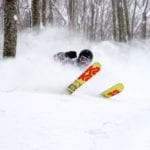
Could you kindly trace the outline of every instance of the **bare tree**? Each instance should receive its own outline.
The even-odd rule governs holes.
[[[91,14],[90,19],[90,23],[89,27],[91,28],[89,28],[90,34],[90,38],[89,36],[90,40],[94,41],[92,40],[95,40],[95,33],[96,35],[95,31],[95,27],[94,29],[95,23],[95,12],[94,1],[91,1],[90,6],[90,10]]]
[[[72,30],[75,26],[75,1],[77,0],[69,0],[68,12],[70,13],[68,13],[69,17],[69,26]]]
[[[112,5],[113,27],[113,36],[115,40],[124,41],[130,40],[131,38],[130,24],[128,11],[127,2],[126,0],[112,0]]]
[[[116,13],[116,0],[112,0],[112,13],[113,17],[112,15],[113,19],[113,37],[116,42],[117,40],[117,20],[116,16],[117,18]]]
[[[28,27],[35,26],[39,27],[41,22],[45,26],[47,22],[63,26],[66,26],[75,31],[83,33],[88,39],[93,40],[106,40],[113,39],[117,41],[127,41],[133,38],[141,37],[144,39],[150,35],[150,22],[149,18],[150,10],[149,0],[82,0],[84,1],[78,0],[22,0],[16,0],[18,5],[19,5],[17,10],[18,18],[18,29],[19,31]],[[3,17],[3,0],[1,0],[0,3],[0,25],[3,26],[3,20],[1,20]],[[31,9],[29,3],[32,2]]]
[[[125,42],[126,40],[125,25],[124,14],[123,9],[123,5],[122,0],[118,0],[117,3],[117,9],[118,21],[119,35],[119,41],[121,42]]]
[[[131,38],[133,38],[134,30],[133,32],[134,28],[135,16],[137,5],[137,0],[134,1],[134,5],[133,14],[131,20]]]
[[[49,0],[49,16],[48,14],[49,23],[52,24],[54,19],[53,10],[53,5],[54,5],[51,0]]]
[[[16,55],[17,36],[17,1],[15,0],[5,0],[4,7],[4,42],[3,53],[3,57],[15,57]]]
[[[4,0],[2,0],[0,4],[0,27],[1,25],[0,33],[3,29],[4,21],[3,23],[4,19],[3,20],[4,16]]]
[[[46,8],[47,0],[42,0],[42,23],[44,27],[46,24]]]
[[[83,30],[85,34],[87,31],[87,22],[86,18],[87,14],[86,15],[87,11],[87,4],[86,0],[83,2],[83,11],[82,16]]]
[[[54,9],[57,13],[60,19],[58,19],[63,21],[63,24],[67,24],[67,21],[66,20],[59,9],[56,5],[55,2],[56,0],[55,1],[51,0],[49,0],[50,11],[49,16],[49,22],[52,23],[53,23],[54,19],[54,12],[53,14],[54,10],[53,12]]]
[[[149,1],[147,0],[143,0],[143,6],[144,8],[142,14],[142,20],[141,31],[141,35],[144,40],[146,37],[146,32],[147,22],[147,18],[146,13],[148,12],[146,12],[148,4]]]
[[[131,40],[131,34],[130,29],[129,16],[128,11],[127,4],[126,0],[123,0],[124,11],[124,15],[125,19],[124,17],[125,22],[126,32],[127,36],[126,37],[127,40]]]
[[[32,26],[35,27],[39,27],[40,25],[40,0],[32,0]]]

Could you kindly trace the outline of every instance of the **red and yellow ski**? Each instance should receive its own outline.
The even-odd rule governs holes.
[[[101,67],[100,63],[98,62],[96,62],[94,63],[85,70],[76,80],[67,87],[67,91],[70,95],[71,94],[76,90],[90,79],[96,74],[100,71]]]
[[[116,84],[113,86],[102,92],[101,95],[106,98],[109,98],[118,94],[123,91],[124,87],[125,86],[121,83],[117,83],[119,84]]]

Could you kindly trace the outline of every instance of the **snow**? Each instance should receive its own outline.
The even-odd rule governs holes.
[[[60,150],[108,150],[112,149],[119,150],[150,150],[150,98],[149,91],[150,79],[149,81],[150,72],[149,68],[150,62],[149,58],[150,54],[149,47],[150,47],[149,40],[145,41],[136,41],[126,44],[120,44],[113,42],[107,41],[96,43],[91,43],[87,41],[80,35],[75,35],[64,29],[50,27],[38,33],[27,31],[19,35],[18,40],[17,55],[16,59],[1,60],[0,63],[0,149],[3,150]],[[79,51],[85,48],[90,48],[94,54],[94,61],[99,61],[102,66],[101,72],[92,79],[73,94],[71,95],[66,94],[65,89],[84,69],[75,68],[70,65],[62,65],[53,61],[52,57],[55,53],[60,51],[75,50]],[[100,92],[118,82],[122,82],[126,89],[118,95],[108,100],[100,96]]]
[[[17,15],[13,15],[15,16],[13,17],[16,22],[18,19]]]

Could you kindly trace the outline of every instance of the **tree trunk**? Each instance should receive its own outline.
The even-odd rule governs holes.
[[[146,12],[143,12],[142,15],[142,24],[141,28],[142,32],[141,30],[142,35],[142,39],[146,39],[146,25],[147,19]]]
[[[48,16],[49,20],[49,23],[52,24],[53,24],[53,5],[51,1],[52,0],[49,0],[49,18]]]
[[[43,26],[46,26],[46,1],[48,0],[42,0],[42,22]]]
[[[126,40],[126,38],[124,26],[124,17],[123,13],[122,0],[118,0],[117,3],[117,10],[118,22],[118,26],[119,30],[118,28],[119,34],[119,41],[121,42],[125,42]]]
[[[94,1],[91,1],[90,6],[91,11],[90,9],[91,13],[90,20],[90,29],[89,27],[90,31],[90,39],[91,41],[95,40],[95,29],[94,31],[95,27],[94,29],[95,24],[94,21],[95,12],[94,8],[95,10],[94,5]]]
[[[40,0],[32,0],[32,26],[35,27],[40,27]]]
[[[143,35],[141,35],[144,40],[146,37],[146,31],[147,23],[147,19],[146,12],[148,4],[148,0],[144,0],[143,3],[144,11],[143,9],[142,18],[142,24],[141,28],[142,32],[141,30],[142,34]]]
[[[113,19],[113,38],[116,42],[117,40],[117,28],[116,19],[117,21],[116,16],[116,0],[112,0],[112,13],[113,17],[112,15]]]
[[[69,27],[72,29],[76,28],[75,27],[75,0],[69,0]]]
[[[88,35],[87,28],[87,8],[88,10],[87,5],[87,1],[85,0],[83,2],[83,13],[82,17],[83,25],[83,31],[87,38]]]
[[[135,16],[137,5],[137,0],[135,0],[134,4],[134,8],[131,22],[131,38],[133,39],[134,30],[133,32],[134,29],[134,26]]]
[[[130,27],[129,18],[128,11],[127,4],[126,0],[123,0],[124,9],[125,23],[127,36],[127,40],[131,40],[131,36]]]
[[[15,57],[16,55],[17,36],[17,1],[15,0],[5,0],[4,9],[4,42],[3,53],[3,57]]]

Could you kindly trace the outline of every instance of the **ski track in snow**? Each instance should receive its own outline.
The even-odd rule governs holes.
[[[19,37],[17,51],[17,56],[15,60],[8,60],[0,61],[0,134],[0,149],[5,150],[42,150],[47,150],[51,149],[56,150],[60,149],[65,150],[100,150],[108,150],[112,149],[119,150],[142,150],[150,150],[150,121],[149,117],[150,113],[150,96],[148,95],[150,82],[149,78],[150,74],[148,67],[150,64],[149,58],[150,54],[149,49],[150,46],[149,41],[141,42],[134,41],[128,44],[120,44],[107,41],[96,43],[91,43],[87,41],[79,35],[74,36],[64,29],[52,28],[43,30],[40,34],[27,32],[20,34]],[[72,95],[66,95],[65,88],[78,76],[82,73],[84,69],[80,69],[69,65],[62,66],[62,65],[53,61],[52,56],[59,51],[75,50],[79,51],[85,48],[93,49],[94,57],[94,61],[99,61],[102,66],[101,71]],[[125,86],[125,90],[117,96],[113,97],[109,100],[102,98],[99,93],[117,82],[122,82]]]

